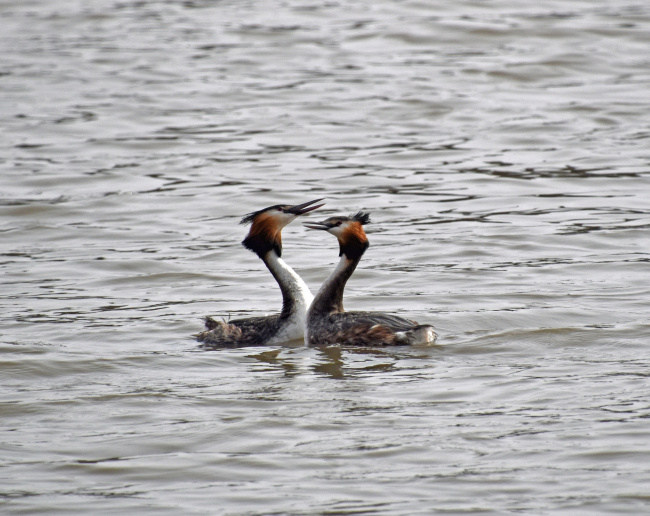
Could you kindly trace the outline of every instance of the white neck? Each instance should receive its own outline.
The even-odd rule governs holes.
[[[314,322],[334,313],[340,313],[344,311],[343,304],[343,292],[348,279],[354,271],[358,262],[351,260],[344,254],[342,254],[339,262],[334,270],[324,282],[310,306],[307,315],[305,323],[305,342],[309,344],[309,328]]]
[[[273,251],[269,251],[264,257],[264,261],[270,271],[278,283],[282,291],[284,304],[291,307],[292,314],[295,313],[302,321],[306,317],[306,312],[312,301],[313,297],[307,285],[297,273]]]
[[[336,267],[324,282],[318,292],[316,297],[321,297],[323,293],[332,288],[331,285],[341,276],[348,266],[350,261],[345,254],[342,254],[338,263]]]
[[[342,254],[338,264],[322,285],[312,303],[310,310],[310,314],[319,314],[324,315],[332,313],[343,312],[343,296],[345,285],[357,266],[358,261],[351,260],[344,254]]]

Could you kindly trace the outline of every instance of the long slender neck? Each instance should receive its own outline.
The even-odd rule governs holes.
[[[343,303],[343,295],[345,286],[360,261],[361,256],[355,259],[350,259],[343,253],[337,266],[323,284],[315,297],[310,309],[310,313],[327,314],[344,312]]]
[[[261,258],[277,282],[282,292],[283,304],[281,318],[286,318],[294,314],[298,314],[304,316],[313,298],[308,286],[296,272],[279,257],[275,250],[270,250]]]

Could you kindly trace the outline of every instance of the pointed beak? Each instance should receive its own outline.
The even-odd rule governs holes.
[[[323,206],[325,204],[319,204],[315,206],[311,206],[313,204],[323,200],[323,198],[321,198],[291,207],[287,212],[295,215],[299,216],[317,209]]]
[[[303,223],[304,226],[310,229],[320,230],[324,230],[326,231],[330,229],[331,225],[327,224],[324,222],[310,222],[308,223]]]

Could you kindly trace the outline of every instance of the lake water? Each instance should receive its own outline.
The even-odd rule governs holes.
[[[23,0],[0,2],[0,265],[2,273],[0,348],[0,510],[3,514],[318,515],[536,514],[541,515],[650,514],[650,4],[638,0],[440,1],[212,1]],[[375,222],[367,227],[371,246],[347,287],[346,309],[390,311],[437,327],[440,345],[432,348],[366,349],[309,349],[299,344],[203,352],[192,338],[205,314],[223,317],[264,314],[280,309],[280,292],[261,262],[239,245],[247,229],[237,224],[243,214],[277,203],[298,203],[321,197],[328,203],[312,219],[367,210]],[[316,291],[338,260],[336,240],[293,223],[284,230],[284,257]]]

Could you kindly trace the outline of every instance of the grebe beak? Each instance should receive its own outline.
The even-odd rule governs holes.
[[[331,229],[334,225],[324,222],[310,222],[308,223],[303,223],[304,226],[310,229],[321,230],[327,230]]]
[[[301,204],[293,206],[285,212],[299,216],[322,207],[325,203],[314,206],[310,206],[313,204],[323,200],[324,198],[314,200]]]

